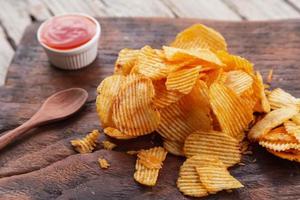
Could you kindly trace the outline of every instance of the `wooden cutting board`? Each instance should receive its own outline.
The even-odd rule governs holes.
[[[130,141],[113,141],[119,145],[114,151],[105,151],[100,145],[94,153],[82,155],[76,154],[71,147],[69,141],[74,138],[81,137],[93,129],[101,130],[95,110],[95,91],[100,81],[113,72],[113,65],[120,48],[140,48],[147,44],[157,48],[171,41],[178,32],[195,23],[204,23],[217,29],[224,35],[228,42],[230,51],[248,58],[255,63],[256,68],[266,75],[269,69],[274,69],[274,76],[273,87],[281,87],[300,98],[300,21],[256,22],[222,22],[191,19],[104,18],[100,20],[102,27],[102,32],[98,58],[90,67],[77,71],[63,71],[50,66],[46,56],[36,39],[36,32],[39,24],[34,24],[28,27],[20,44],[7,76],[6,86],[0,88],[0,132],[4,132],[19,125],[30,117],[38,108],[46,97],[59,90],[71,87],[81,87],[87,90],[90,96],[88,102],[83,110],[75,116],[65,121],[32,130],[27,136],[0,152],[0,199],[141,199],[189,199],[180,193],[176,187],[176,181],[179,168],[184,159],[169,154],[160,173],[157,185],[152,188],[139,185],[132,178],[134,171],[135,157],[125,154],[124,151],[151,147],[160,143],[159,137],[154,134]],[[243,162],[246,166],[235,166],[229,171],[244,184],[245,188],[229,192],[221,192],[206,198],[211,199],[300,199],[300,164],[280,159],[268,153],[258,146],[253,146],[253,155],[243,155]],[[97,159],[101,156],[105,158],[112,164],[109,169],[103,170],[98,167]],[[101,140],[106,137],[102,133]]]

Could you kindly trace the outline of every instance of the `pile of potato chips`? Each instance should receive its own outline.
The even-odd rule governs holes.
[[[156,183],[160,169],[167,153],[187,157],[180,170],[177,185],[180,191],[186,195],[199,197],[225,190],[243,187],[241,183],[229,174],[228,168],[240,162],[241,158],[241,143],[248,134],[249,140],[256,141],[270,152],[279,157],[300,162],[300,100],[278,88],[272,91],[268,90],[268,85],[264,84],[261,74],[253,70],[253,64],[246,59],[228,52],[226,42],[222,35],[211,28],[200,24],[196,24],[179,33],[171,44],[160,49],[156,49],[146,46],[140,49],[122,49],[115,64],[115,74],[103,80],[97,89],[98,95],[96,103],[99,117],[105,133],[109,136],[118,139],[126,140],[151,133],[155,131],[161,135],[164,141],[163,146],[141,151],[137,153],[136,171],[134,175],[135,180],[142,184],[152,186]]]

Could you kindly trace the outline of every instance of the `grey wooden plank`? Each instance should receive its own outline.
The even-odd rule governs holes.
[[[24,1],[18,0],[12,1],[4,0],[0,0],[1,11],[0,14],[0,20],[8,35],[11,38],[15,44],[18,44],[23,34],[25,27],[31,23],[31,19],[27,11],[26,6],[26,2]]]
[[[6,73],[9,65],[14,54],[14,51],[6,39],[6,37],[1,27],[0,28],[0,86],[4,84]]]
[[[60,0],[43,0],[43,1],[53,14],[55,15],[73,12],[78,12],[100,17],[102,16],[106,16],[105,6],[101,1],[97,0],[70,0],[66,1]]]
[[[268,20],[281,19],[300,18],[300,14],[292,7],[284,1],[282,0],[224,0],[228,5],[230,7],[237,12],[246,19],[251,20]]]
[[[211,19],[222,20],[241,20],[241,17],[220,0],[183,0],[185,1],[179,0],[162,0],[178,17],[195,18]]]
[[[286,2],[293,6],[299,11],[300,11],[300,1],[298,0],[286,0]]]
[[[130,0],[126,1],[122,0],[101,0],[106,7],[105,8],[107,11],[108,16],[130,17],[136,17],[140,16],[147,17],[174,17],[174,16],[171,10],[163,3],[159,0],[149,0],[145,1],[137,0]]]
[[[26,0],[27,2],[27,7],[29,14],[35,18],[36,20],[41,21],[46,19],[50,17],[51,15],[51,14],[48,9],[46,5],[42,1],[38,0]]]

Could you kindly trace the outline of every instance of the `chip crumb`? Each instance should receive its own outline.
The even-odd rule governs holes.
[[[109,150],[111,150],[117,146],[117,145],[107,140],[106,140],[102,142],[104,149]]]
[[[125,153],[127,154],[132,155],[136,155],[140,152],[135,150],[134,150],[130,150]]]
[[[82,153],[91,153],[95,148],[97,144],[97,140],[100,134],[98,130],[93,130],[91,133],[87,134],[84,138],[80,139],[77,139],[71,140],[71,144],[77,152]]]
[[[110,166],[110,165],[107,161],[107,160],[103,158],[99,158],[98,160],[100,167],[100,168],[105,169],[109,168]]]
[[[243,166],[247,165],[246,164],[241,162],[239,163],[238,164],[238,165]]]
[[[247,155],[252,155],[254,153],[250,150],[246,150],[248,151],[242,152],[242,154]]]
[[[229,189],[225,191],[228,193],[232,193],[234,191],[230,189]]]
[[[272,82],[273,76],[273,69],[270,69],[267,77],[267,83],[271,84],[270,83]]]
[[[254,159],[250,162],[253,163],[254,163],[258,160]]]

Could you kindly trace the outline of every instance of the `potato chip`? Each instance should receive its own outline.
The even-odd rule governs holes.
[[[148,78],[142,76],[136,75],[128,75],[113,105],[113,110],[112,119],[116,126],[116,128],[126,135],[133,136],[137,136],[144,135],[150,133],[155,130],[158,126],[160,121],[160,113],[153,108],[152,103],[153,98],[155,93],[152,81]]]
[[[294,143],[278,143],[266,141],[259,141],[259,144],[264,147],[275,151],[285,151],[291,149],[295,149],[300,150],[300,144]]]
[[[168,90],[177,91],[181,93],[186,94],[190,93],[192,89],[199,77],[199,74],[201,67],[199,66],[194,68],[188,69],[183,69],[173,72],[172,72],[167,76],[167,80],[165,84],[167,89]]]
[[[263,135],[259,140],[262,141],[267,141],[275,143],[283,143],[281,144],[288,143],[297,143],[297,139],[292,135],[287,132],[284,126],[280,126],[276,128]]]
[[[193,63],[198,63],[196,64],[201,65],[209,67],[217,67],[225,65],[221,62],[221,61],[213,52],[208,49],[199,49],[201,48],[195,49],[185,49],[177,48],[173,47],[163,46],[164,53],[167,60],[173,62],[181,62],[189,60]]]
[[[104,133],[109,136],[113,138],[120,139],[120,140],[124,140],[136,138],[135,136],[130,136],[126,135],[118,130],[118,129],[112,127],[108,127],[104,129]]]
[[[135,50],[126,48],[120,51],[117,59],[115,64],[114,73],[116,74],[127,75],[130,73],[136,62],[139,54],[139,50]]]
[[[298,110],[296,107],[286,107],[284,108],[279,108],[281,109],[274,110],[266,114],[266,116],[255,124],[251,129],[248,135],[248,138],[252,140],[258,140],[262,137],[272,129],[278,126],[284,122],[290,119],[296,114],[297,114]]]
[[[300,144],[300,125],[298,125],[292,121],[286,121],[285,123],[284,121],[284,125],[286,132],[287,130],[287,133],[295,137]]]
[[[158,81],[153,81],[153,83],[155,90],[155,96],[153,102],[154,106],[157,108],[161,109],[168,106],[173,103],[177,102],[184,94],[181,93],[177,91],[167,90],[166,86],[165,85],[166,80],[160,80]]]
[[[178,141],[173,141],[165,139],[164,138],[163,146],[168,152],[174,155],[179,156],[184,156],[183,149],[183,143],[177,142]]]
[[[248,126],[253,119],[252,111],[251,106],[247,102],[240,98],[237,94],[227,87],[218,83],[213,83],[210,88],[210,103],[223,132],[235,138],[240,142],[244,137],[244,131]]]
[[[97,89],[98,95],[96,100],[96,104],[97,112],[103,128],[110,126],[114,126],[114,124],[112,120],[112,106],[117,95],[125,78],[123,75],[114,75],[104,79],[98,87]]]
[[[253,64],[246,59],[236,55],[232,55],[225,51],[219,51],[218,50],[217,55],[222,62],[223,63],[227,66],[225,68],[224,66],[224,71],[238,70],[242,70],[248,73],[249,74],[253,74]]]
[[[300,109],[300,100],[295,98],[295,97],[281,89],[282,88],[276,88],[278,89],[274,89],[268,96],[268,98],[270,105],[272,109],[276,109],[288,106],[298,106]]]
[[[261,74],[257,71],[256,74],[256,76],[254,76],[254,81],[253,85],[254,93],[258,99],[257,103],[254,108],[254,111],[260,112],[264,112],[266,113],[270,112],[270,105],[268,100],[266,96],[263,82]]]
[[[161,156],[161,155],[166,154],[166,151],[162,148],[157,148],[159,149],[141,150],[139,151],[137,155],[137,156],[139,159],[140,164],[144,165],[146,168],[151,169],[160,169],[162,166],[162,161],[166,158]],[[156,151],[155,153],[152,151]]]
[[[300,113],[297,113],[297,114],[293,116],[291,120],[297,125],[300,125]]]
[[[175,47],[185,49],[195,49],[199,48],[210,49],[213,51],[223,50],[226,51],[227,49],[227,45],[225,40],[222,35],[213,29],[201,24],[196,24],[192,26],[179,33],[171,44],[172,47]]]
[[[229,88],[233,90],[236,94],[240,96],[241,95],[248,90],[252,88],[253,81],[252,77],[245,72],[241,70],[233,70],[235,71],[231,71],[226,74],[227,76],[224,84]]]
[[[225,73],[224,72],[223,68],[217,68],[219,69],[214,69],[206,72],[204,78],[199,78],[205,81],[204,82],[208,85],[206,86],[209,86],[214,83],[218,82],[220,83],[224,83],[227,78],[227,74]]]
[[[99,158],[98,161],[100,168],[105,169],[109,168],[110,164],[108,163],[106,159],[103,158]]]
[[[290,152],[280,152],[269,149],[267,149],[269,152],[278,157],[292,161],[300,162],[300,151],[298,150]]]
[[[267,83],[271,84],[270,83],[272,82],[273,76],[273,69],[270,69],[267,77]]]
[[[232,176],[230,174],[224,164],[223,166],[220,162],[220,166],[214,165],[197,166],[196,169],[198,175],[201,182],[206,189],[210,194],[214,194],[218,192],[223,190],[234,189],[244,187],[239,181]]]
[[[98,130],[93,130],[92,132],[87,135],[83,138],[81,139],[77,139],[71,140],[71,144],[77,152],[82,153],[91,153],[95,148],[96,147],[98,138],[100,134]]]
[[[141,184],[149,186],[153,186],[156,184],[159,173],[159,169],[157,168],[148,168],[149,166],[148,164],[155,160],[155,162],[159,161],[160,165],[161,166],[166,157],[167,153],[162,147],[155,147],[150,149],[141,151],[138,154],[138,156],[135,167],[136,170],[134,174],[134,179]],[[145,153],[149,156],[151,156],[151,158],[147,165],[145,165],[144,166],[145,162],[141,162],[139,155],[142,152],[147,152]]]
[[[198,131],[191,134],[186,138],[183,149],[184,153],[187,157],[191,157],[195,155],[210,156],[216,156],[228,167],[240,162],[241,156],[240,148],[239,146],[239,142],[235,139],[225,133],[214,131],[205,132],[203,131]]]
[[[160,110],[161,116],[161,121],[159,126],[157,132],[165,138],[172,141],[177,141],[182,143],[187,135],[197,130],[202,130],[206,131],[212,129],[212,124],[210,116],[210,108],[208,96],[208,89],[205,83],[199,80],[196,83],[190,94],[186,95],[177,102]]]
[[[153,80],[158,80],[167,77],[169,71],[169,67],[168,66],[165,62],[163,58],[153,49],[149,46],[145,46],[140,50],[136,64],[137,68],[136,67],[135,71]]]
[[[107,140],[103,141],[102,142],[104,149],[109,150],[111,150],[117,146],[117,145]]]

